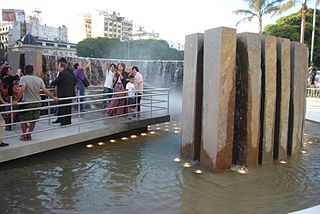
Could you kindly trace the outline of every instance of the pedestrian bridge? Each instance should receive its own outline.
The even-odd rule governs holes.
[[[90,87],[85,96],[79,96],[63,99],[73,99],[72,104],[65,104],[60,105],[54,104],[51,99],[46,99],[41,102],[43,107],[34,109],[40,109],[42,113],[41,117],[37,121],[36,127],[32,135],[32,141],[19,141],[21,134],[20,122],[14,122],[13,117],[11,115],[11,123],[6,126],[12,126],[13,131],[6,131],[3,141],[11,145],[4,147],[0,147],[0,163],[27,156],[75,144],[100,138],[104,138],[112,135],[127,132],[133,132],[137,134],[148,131],[146,126],[170,121],[169,108],[169,89],[159,88],[149,88],[145,90],[141,100],[141,109],[140,116],[133,119],[126,118],[130,114],[137,116],[136,113],[130,113],[114,116],[110,116],[106,113],[107,109],[113,109],[108,107],[106,103],[112,100],[121,99],[126,95],[122,92],[103,94],[101,87]],[[56,108],[62,106],[67,106],[72,105],[72,124],[67,126],[60,126],[60,124],[52,124],[52,122],[58,118],[54,113]],[[10,104],[6,104],[8,110],[0,114],[12,115],[13,113],[18,113],[26,110],[17,110]],[[84,104],[88,111],[80,112],[80,104]],[[106,98],[107,95],[115,95],[119,96],[114,98]],[[113,108],[128,108],[130,105],[119,106]]]

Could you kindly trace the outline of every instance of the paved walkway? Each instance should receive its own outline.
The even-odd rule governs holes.
[[[307,98],[307,106],[306,115],[306,119],[311,120],[316,122],[320,122],[320,98]]]

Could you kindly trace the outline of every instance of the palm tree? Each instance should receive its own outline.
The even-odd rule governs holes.
[[[274,14],[276,15],[280,14],[295,6],[297,3],[301,3],[301,30],[300,39],[300,43],[304,43],[304,38],[305,28],[306,20],[307,4],[307,0],[287,0],[287,2],[282,5],[282,7]],[[320,2],[320,0],[316,0],[315,3],[315,8],[317,7]],[[315,13],[314,16],[316,15]]]
[[[304,36],[305,28],[306,20],[305,22],[306,17],[307,7],[307,0],[287,0],[286,3],[283,4],[282,7],[278,10],[272,15],[279,15],[288,10],[294,7],[297,3],[301,3],[301,28],[300,39],[300,43],[304,43]]]
[[[249,7],[249,9],[243,9],[232,11],[237,15],[244,15],[246,16],[239,21],[238,21],[236,25],[237,25],[244,21],[251,21],[256,18],[258,19],[259,27],[259,33],[262,34],[262,30],[263,16],[271,14],[274,14],[278,11],[283,7],[282,2],[283,4],[284,0],[270,0],[272,1],[266,0],[243,0],[248,3]]]

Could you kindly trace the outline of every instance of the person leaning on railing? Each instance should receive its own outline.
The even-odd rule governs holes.
[[[15,97],[18,92],[18,84],[20,76],[20,72],[18,70],[16,75],[14,75],[12,67],[6,66],[1,70],[0,78],[1,80],[0,88],[3,100],[4,100],[8,103],[10,103],[12,98]],[[13,117],[14,121],[17,121],[16,117],[17,115],[13,113],[9,114],[7,114],[3,115],[4,121],[5,119],[6,124],[12,123],[11,122],[11,117],[12,119]],[[12,130],[12,126],[10,125],[6,125],[6,130],[10,131]],[[6,110],[10,111],[10,109],[9,105],[6,109]]]
[[[13,106],[17,106],[20,99],[23,97],[23,102],[27,102],[29,103],[19,105],[19,109],[39,108],[43,105],[39,101],[41,101],[40,92],[41,91],[48,95],[48,96],[56,101],[59,99],[51,94],[46,88],[44,83],[42,79],[38,77],[33,75],[34,69],[32,65],[26,65],[25,70],[26,76],[21,77],[20,82],[20,88],[18,93],[13,102]],[[20,121],[24,122],[21,123],[22,135],[19,140],[26,141],[32,140],[31,133],[34,130],[36,123],[34,120],[38,120],[40,116],[40,109],[36,109],[38,110],[24,111],[20,112],[19,115]],[[29,133],[27,135],[27,128]]]

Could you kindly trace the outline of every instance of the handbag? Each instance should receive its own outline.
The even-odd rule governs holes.
[[[87,87],[91,84],[90,83],[86,77],[84,77],[83,82],[84,86]]]

